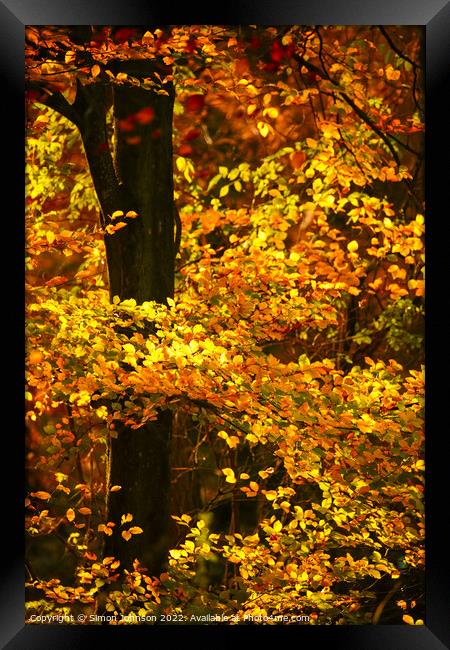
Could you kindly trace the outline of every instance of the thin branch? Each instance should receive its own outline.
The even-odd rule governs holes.
[[[423,109],[420,105],[417,98],[416,94],[417,82],[417,72],[423,68],[411,59],[400,50],[395,44],[392,40],[388,33],[383,26],[378,26],[378,28],[385,38],[392,49],[398,56],[412,65],[413,69],[414,76],[413,85],[413,95],[415,106],[423,117]]]
[[[411,153],[419,157],[419,153],[392,135],[387,135],[380,130],[379,128],[367,114],[367,113],[358,106],[340,86],[335,80],[330,77],[327,71],[320,68],[301,57],[297,55],[295,58],[308,69],[322,78],[331,82],[336,87],[336,91],[340,96],[354,111],[384,142],[389,149],[397,165],[400,165],[400,159],[391,142],[390,138],[396,142]]]
[[[421,66],[413,61],[398,48],[392,40],[388,33],[383,26],[378,26],[378,28],[385,38],[394,52],[401,58],[406,61],[412,65],[414,69],[421,69]]]

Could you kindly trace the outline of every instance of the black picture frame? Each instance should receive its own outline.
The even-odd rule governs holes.
[[[450,591],[448,546],[446,532],[448,485],[447,458],[443,448],[447,425],[444,412],[447,402],[444,354],[448,346],[447,325],[440,308],[449,290],[438,283],[448,278],[448,239],[446,223],[449,185],[449,119],[447,99],[450,61],[450,3],[442,0],[380,0],[376,2],[352,0],[287,0],[251,2],[247,0],[201,11],[192,1],[174,9],[169,3],[130,0],[127,4],[117,1],[93,3],[89,0],[0,0],[0,54],[3,161],[1,202],[3,215],[4,254],[13,250],[13,262],[4,263],[1,299],[7,334],[2,335],[3,344],[13,356],[2,371],[8,384],[3,393],[3,438],[2,545],[0,596],[0,645],[9,650],[85,648],[111,638],[115,643],[147,635],[147,642],[190,642],[194,638],[203,643],[218,637],[226,643],[251,632],[247,643],[273,642],[293,642],[306,646],[310,641],[348,650],[440,650],[450,646]],[[24,346],[22,325],[24,280],[22,254],[25,242],[21,218],[24,204],[24,26],[35,24],[148,24],[341,24],[424,25],[426,41],[426,155],[427,245],[426,354],[427,359],[426,420],[426,585],[427,605],[425,626],[301,626],[297,627],[253,626],[244,629],[240,626],[216,627],[207,626],[163,627],[40,626],[24,624],[23,515],[24,456],[22,395]],[[3,207],[9,198],[11,208]]]

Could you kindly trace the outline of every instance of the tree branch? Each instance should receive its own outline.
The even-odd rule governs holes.
[[[39,90],[42,94],[36,101],[37,101],[49,107],[58,112],[72,122],[75,126],[79,127],[79,116],[74,106],[69,103],[62,93],[58,92],[52,92],[48,89],[40,84],[33,82],[27,83],[27,88]],[[45,94],[45,97],[41,96]]]
[[[398,48],[392,40],[388,33],[383,26],[378,26],[378,28],[385,38],[392,49],[399,57],[408,62],[412,65],[414,69],[421,69],[421,66],[413,61]]]
[[[296,54],[295,58],[303,65],[312,72],[319,76],[323,79],[331,82],[336,87],[336,91],[339,95],[353,110],[384,142],[389,149],[397,165],[400,165],[399,157],[392,144],[391,139],[410,152],[419,157],[419,153],[404,143],[394,136],[389,136],[384,133],[377,126],[364,110],[357,106],[356,104],[334,79],[330,77],[327,71],[320,68],[306,60],[302,57]]]

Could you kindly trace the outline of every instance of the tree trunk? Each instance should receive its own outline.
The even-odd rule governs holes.
[[[174,219],[172,157],[172,117],[173,97],[156,94],[140,88],[116,87],[114,102],[117,124],[143,109],[154,110],[154,117],[149,124],[139,126],[127,143],[127,134],[116,128],[116,167],[122,183],[135,200],[135,208],[139,215],[124,228],[106,239],[111,296],[118,295],[121,299],[134,298],[139,304],[150,299],[163,303],[174,294]],[[107,539],[105,553],[120,558],[122,566],[130,566],[136,557],[155,575],[161,571],[167,551],[168,505],[170,484],[169,445],[172,423],[171,413],[167,411],[159,414],[158,419],[134,430],[123,427],[117,438],[111,439],[109,485],[122,485],[121,491],[109,492],[108,509],[108,520],[116,521],[114,534]],[[127,542],[121,537],[119,529],[120,516],[129,512],[134,516],[133,523],[144,530],[144,534],[134,536]],[[132,137],[142,139],[137,143]]]
[[[128,85],[114,86],[115,148],[114,162],[110,152],[107,135],[105,90],[98,83],[80,89],[79,107],[84,107],[80,127],[86,154],[101,207],[103,225],[114,224],[110,216],[117,210],[138,212],[138,218],[119,217],[128,225],[112,234],[105,233],[105,241],[111,297],[118,296],[122,300],[133,297],[138,303],[153,300],[163,304],[174,294],[174,215],[172,153],[172,119],[174,96],[173,87],[169,83],[162,86],[170,94],[159,94],[154,91]],[[105,555],[120,559],[122,568],[131,568],[135,557],[154,575],[162,571],[167,553],[168,537],[168,508],[170,483],[169,446],[172,423],[171,412],[159,412],[158,419],[136,430],[124,426],[117,428],[118,438],[112,438],[109,451],[107,520],[116,523],[113,534],[106,538]],[[140,526],[144,532],[126,541],[121,537],[120,517],[128,512],[134,516],[130,526]],[[150,76],[152,63],[127,61],[127,67],[137,65],[142,69],[142,76]],[[112,485],[122,486],[119,491],[109,492]]]

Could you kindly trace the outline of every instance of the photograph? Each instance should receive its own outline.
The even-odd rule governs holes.
[[[435,438],[431,439],[429,388],[425,418],[425,369],[429,361],[429,299],[425,310],[425,251],[430,240],[425,214],[436,214],[428,164],[437,140],[429,89],[438,86],[443,57],[430,56],[433,40],[426,21],[296,20],[239,17],[235,22],[173,23],[154,17],[104,20],[38,15],[19,15],[24,56],[21,85],[22,154],[24,277],[24,439],[17,492],[25,514],[22,567],[22,630],[9,631],[5,648],[84,647],[86,638],[120,629],[226,631],[265,629],[306,634],[328,630],[337,648],[441,649],[448,630],[436,611],[436,529],[428,526],[429,504],[436,491],[429,473],[430,450],[436,455]]]
[[[423,401],[424,247],[424,145],[423,30],[419,27],[321,26],[242,26],[190,25],[151,29],[125,26],[39,26],[26,29],[26,240],[27,500],[27,622],[41,624],[59,620],[89,624],[192,623],[330,625],[393,623],[424,625]]]

